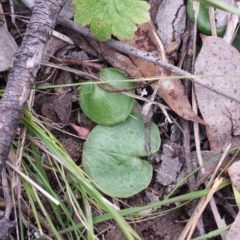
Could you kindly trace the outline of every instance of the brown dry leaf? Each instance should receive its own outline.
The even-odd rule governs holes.
[[[50,58],[54,55],[55,52],[67,45],[67,43],[60,39],[56,37],[52,36],[51,37],[48,41],[45,47],[45,49],[44,54],[42,58],[42,62],[48,62]]]
[[[97,52],[107,61],[116,68],[117,68],[124,71],[125,72],[129,75],[135,78],[139,78],[143,77],[143,76],[139,70],[131,60],[131,59],[124,55],[111,49],[111,48],[100,42],[92,39],[89,39],[90,44],[94,47]]]
[[[206,123],[201,119],[192,111],[191,106],[186,95],[184,93],[184,89],[182,84],[179,79],[166,79],[161,81],[160,86],[158,92],[172,110],[176,112],[180,116],[185,119],[197,122],[202,124]],[[152,22],[148,22],[139,26],[134,38],[130,40],[126,40],[125,42],[138,49],[147,52],[157,52],[155,51],[161,52],[157,41],[153,32],[153,31],[157,32]],[[170,72],[162,69],[160,66],[154,64],[132,56],[129,56],[139,69],[145,77],[154,77],[164,75],[170,76]],[[158,84],[153,84],[152,87],[154,88],[158,86]]]
[[[222,39],[215,37],[206,37],[203,41],[203,46],[195,64],[195,75],[206,75],[206,77],[202,78],[202,82],[207,83],[211,87],[229,94],[240,98],[239,80],[236,76],[240,75],[240,68],[239,64],[240,60],[240,54],[236,49]],[[207,133],[210,144],[211,150],[220,152],[231,142],[235,142],[234,146],[239,142],[240,128],[240,104],[233,101],[232,100],[215,93],[199,85],[195,85],[196,94],[198,105],[204,120],[208,124]]]
[[[69,88],[63,87],[65,88],[56,88],[54,92],[54,94],[51,94],[41,93],[35,97],[35,107],[40,108],[41,108],[42,115],[48,119],[56,123],[60,123],[67,124],[71,115],[72,107],[72,101],[75,97],[76,93]],[[61,85],[72,83],[72,78],[70,73],[66,71],[63,71],[60,77],[56,80],[56,84]]]
[[[240,218],[240,212],[239,210],[237,217],[236,217],[234,222],[229,231],[228,232],[226,239],[227,240],[239,240],[239,234]]]
[[[75,124],[70,122],[69,125],[77,132],[78,136],[82,137],[83,138],[87,138],[88,134],[89,136],[90,131],[89,129],[82,127],[78,126]]]

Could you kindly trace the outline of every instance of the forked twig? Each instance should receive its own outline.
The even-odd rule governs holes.
[[[106,41],[105,44],[110,47],[116,50],[125,54],[131,55],[142,59],[153,63],[162,67],[180,76],[185,76],[185,77],[190,79],[195,83],[200,85],[216,93],[226,97],[233,100],[234,101],[240,103],[240,99],[232,95],[220,90],[216,89],[212,87],[207,83],[205,83],[199,78],[181,69],[158,58],[158,53],[150,53],[141,51],[125,43],[111,39]],[[86,37],[93,39],[97,40],[96,39],[90,32],[88,29],[79,25],[73,21],[65,17],[61,16],[59,16],[58,21],[58,23],[81,34]]]

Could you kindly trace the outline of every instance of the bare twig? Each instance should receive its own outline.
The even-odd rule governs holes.
[[[198,213],[202,207],[206,199],[206,197],[202,197],[204,198],[201,198],[196,207],[195,210],[188,221],[188,222],[184,228],[184,229],[181,233],[178,239],[179,240],[186,239],[187,236],[190,230],[195,218],[197,217]],[[231,144],[229,144],[226,149],[225,149],[223,154],[211,178],[206,186],[206,188],[209,188],[212,182],[212,181],[215,177],[217,172],[223,161],[227,155],[229,150],[231,146]]]
[[[151,62],[164,68],[169,70],[171,72],[181,76],[185,76],[185,77],[190,79],[197,84],[198,84],[214,92],[224,96],[237,102],[240,103],[240,99],[232,95],[227,93],[224,91],[218,90],[212,87],[207,83],[205,83],[199,78],[181,69],[158,58],[158,53],[150,53],[141,51],[125,43],[114,40],[109,40],[105,42],[106,45],[120,52],[140,58],[147,61]],[[81,26],[71,20],[66,18],[62,16],[61,15],[58,19],[58,23],[83,35],[83,36],[91,38],[96,40],[96,38],[90,33],[88,29]]]
[[[217,178],[215,181],[208,194],[206,198],[205,196],[203,203],[201,207],[197,213],[195,217],[191,227],[188,235],[187,240],[191,240],[190,239],[197,224],[197,222],[202,213],[206,207],[208,203],[211,199],[214,193],[223,180],[223,178]]]
[[[210,23],[212,36],[217,36],[216,26],[215,19],[215,12],[214,7],[209,6],[209,11]]]
[[[169,122],[171,122],[171,120],[168,115],[166,111],[166,109],[170,109],[169,108],[162,104],[155,101],[150,100],[141,96],[134,94],[130,92],[122,92],[124,90],[119,88],[108,83],[105,83],[103,84],[115,90],[119,90],[125,95],[129,96],[133,98],[141,100],[148,103],[154,104],[160,107],[160,108],[163,112],[164,116],[165,115]],[[51,63],[49,63],[41,62],[41,65],[46,66],[48,66],[71,72],[75,73],[76,75],[83,76],[89,79],[92,79],[96,81],[101,82],[102,80],[97,77],[81,71],[70,68],[65,66],[61,66]],[[67,86],[66,84],[65,86]],[[54,87],[56,87],[55,85]],[[62,87],[64,87],[63,85]]]
[[[224,35],[224,38],[223,38],[226,42],[231,43],[233,39],[235,31],[236,31],[237,26],[239,22],[239,16],[236,14],[231,14],[230,18],[229,19],[226,31]],[[240,9],[240,3],[239,1],[235,1],[235,3],[238,9]]]

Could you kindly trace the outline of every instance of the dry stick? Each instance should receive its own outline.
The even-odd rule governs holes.
[[[237,30],[237,26],[239,22],[239,18],[237,14],[231,14],[230,19],[229,17],[227,28],[223,38],[226,42],[231,43],[234,37],[234,34]],[[235,3],[238,9],[240,9],[240,2],[235,1]]]
[[[144,88],[148,86],[149,86],[155,82],[159,81],[157,80],[150,80],[149,82],[145,83],[145,82],[134,87],[121,89],[114,86],[109,83],[104,82],[99,78],[89,73],[74,69],[67,66],[54,64],[55,63],[41,62],[41,65],[59,69],[70,72],[74,73],[77,75],[82,76],[88,79],[93,80],[97,82],[102,82],[102,84],[98,84],[100,88],[101,88],[105,91],[110,92],[120,92],[122,93],[131,91],[129,90],[134,90],[140,88]],[[64,85],[60,85],[63,87],[65,86]],[[103,87],[106,86],[110,88]],[[65,85],[66,88],[68,86],[66,85]],[[56,88],[56,86],[53,87]]]
[[[190,135],[189,122],[183,119],[181,119],[182,124],[182,128],[184,132],[184,143],[183,147],[187,172],[188,173],[192,172],[194,170],[194,166],[191,155],[190,140]],[[188,71],[190,72],[194,71],[191,69],[193,68],[192,59],[194,59],[193,50],[192,52],[195,37],[194,32],[194,26],[189,20],[188,22],[188,44],[184,43],[183,46],[184,48],[184,45],[188,46],[188,50],[187,52],[188,56],[187,61],[187,66],[186,66]],[[189,191],[191,192],[197,190],[197,185],[196,180],[194,175],[192,175],[188,180]],[[191,87],[191,83],[188,79],[184,79],[184,85],[185,95],[190,96]],[[205,234],[203,225],[203,221],[201,217],[197,224],[197,228],[199,233],[201,235]],[[192,213],[196,207],[197,203],[197,201],[196,200],[191,202],[191,207],[188,212],[188,215]]]
[[[123,94],[136,99],[141,100],[148,103],[154,104],[158,106],[159,106],[169,123],[173,122],[172,121],[169,117],[167,113],[166,109],[170,109],[169,108],[162,104],[155,101],[150,100],[141,96],[134,94],[130,92],[123,92],[123,89],[121,89],[108,83],[104,83],[104,85],[105,85],[116,90],[118,90],[122,92],[122,94]],[[97,77],[81,71],[64,66],[60,66],[52,63],[49,63],[41,62],[41,65],[46,66],[54,67],[55,68],[70,72],[77,74],[75,75],[83,76],[89,79],[93,79],[97,81],[103,81]]]
[[[186,239],[187,236],[191,228],[192,224],[198,213],[201,209],[204,202],[206,198],[207,197],[202,197],[204,198],[201,198],[193,213],[188,221],[188,222],[184,228],[184,230],[183,230],[178,238],[178,240],[181,240]],[[214,172],[211,177],[211,178],[206,186],[206,188],[209,188],[219,169],[223,161],[227,155],[231,147],[231,144],[229,144],[224,151],[221,158],[218,163],[217,167],[216,167]]]
[[[194,2],[194,6],[193,8],[194,12],[194,16],[195,20],[194,23],[193,32],[192,49],[190,50],[192,55],[191,69],[191,73],[193,73],[196,59],[196,48],[197,28],[197,19],[198,17],[200,4],[198,2]],[[193,124],[195,141],[196,145],[196,149],[199,163],[199,165],[202,165],[202,158],[200,146],[199,133],[199,123],[198,125],[195,121]],[[195,97],[194,84],[193,82],[192,87],[192,108],[196,115],[197,115],[197,105]],[[200,235],[204,235],[205,233],[205,231],[202,217],[200,217],[197,224],[197,228]],[[203,168],[201,168],[201,171],[204,171]]]
[[[217,34],[216,28],[215,17],[215,12],[214,7],[209,6],[209,14],[210,20],[211,32],[212,36],[215,36],[216,38]]]
[[[208,203],[211,199],[216,190],[219,186],[223,180],[223,178],[217,178],[215,181],[208,194],[205,198],[201,207],[197,213],[195,218],[193,222],[188,235],[187,240],[190,240],[196,226],[199,218],[206,207]]]
[[[51,37],[53,29],[56,23],[56,20],[60,11],[67,0],[50,1],[40,0],[36,0],[31,18],[17,57],[14,62],[3,97],[0,102],[0,155],[0,172],[5,164],[9,152],[10,146],[15,134],[26,101],[35,82],[37,72],[40,66],[40,63],[45,46],[49,38]]]
[[[194,123],[194,132],[196,148],[197,152],[198,160],[200,166],[204,164],[203,163],[200,146],[199,133],[199,125],[198,123]],[[195,63],[196,49],[196,31],[197,33],[196,26],[197,18],[199,10],[199,3],[197,3],[195,7],[195,16],[194,33],[195,31],[194,38],[194,49],[193,67]],[[221,221],[219,221],[220,217],[219,213],[218,212],[214,197],[210,201],[211,208],[218,226],[219,227],[221,223]],[[209,8],[211,23],[212,36],[213,35],[217,36],[216,35],[215,19],[211,16],[214,16],[214,10],[213,8]],[[192,104],[193,110],[197,115],[197,106],[195,94],[194,87],[192,89]],[[203,176],[205,172],[205,168],[203,166],[201,169],[202,174]],[[202,223],[202,219],[198,219],[201,220],[201,225]],[[200,229],[198,228],[200,231],[201,229],[200,227]],[[199,220],[198,225],[200,222]],[[203,233],[200,234],[203,235]]]
[[[182,128],[184,132],[184,140],[183,145],[184,155],[187,172],[187,174],[188,174],[194,170],[194,168],[191,156],[190,138],[190,134],[189,121],[182,119],[181,118]],[[192,32],[193,27],[189,20],[188,22],[188,33],[188,45],[187,43],[185,39],[185,43],[186,42],[183,46],[188,46],[188,48],[192,49],[191,44],[192,46],[193,38],[193,30]],[[197,190],[197,186],[196,182],[195,177],[193,174],[188,180],[188,184],[190,192]],[[184,82],[184,91],[187,96],[190,96],[190,86],[191,82],[187,79],[185,79]],[[187,70],[189,70],[191,72],[192,65],[190,64],[192,63],[190,54],[188,55],[187,66]]]
[[[218,210],[216,202],[214,196],[210,199],[210,204],[212,212],[214,216],[215,221],[217,225],[218,229],[226,227],[227,225],[224,218],[221,218],[221,216]],[[226,238],[227,232],[222,232],[224,233],[221,233],[222,240],[225,240]]]
[[[4,196],[4,199],[6,203],[6,205],[4,217],[8,220],[11,213],[13,202],[12,203],[11,195],[9,189],[10,189],[7,177],[6,169],[4,168],[2,172],[2,184]]]
[[[214,195],[216,195],[218,199],[217,200],[217,204],[219,205],[226,210],[228,214],[233,218],[231,219],[235,219],[237,216],[237,214],[234,209],[234,206],[231,205],[225,197],[226,196],[223,196],[221,192],[216,192],[216,194]]]
[[[199,7],[200,7],[198,2],[195,2],[194,5],[194,19],[195,17],[194,26],[194,32],[193,49],[192,68],[192,72],[194,72],[194,67],[196,59],[196,45],[197,27],[197,20],[199,12]],[[199,128],[199,124],[194,122],[193,124],[194,134],[195,143],[198,161],[199,166],[203,165],[203,161],[201,151],[200,145]],[[194,84],[193,83],[192,90],[192,108],[195,113],[196,115],[197,113],[197,104],[195,91],[194,86]],[[205,168],[203,166],[201,169],[202,174],[203,176],[205,172]]]
[[[120,52],[137,57],[142,59],[153,63],[167,69],[171,72],[181,76],[185,76],[185,77],[190,79],[197,84],[198,84],[214,92],[224,96],[237,102],[240,103],[240,99],[239,99],[232,95],[216,89],[212,87],[208,84],[203,82],[202,81],[201,79],[175,66],[161,60],[157,57],[159,53],[150,53],[141,51],[125,43],[114,40],[109,40],[105,42],[106,45]],[[67,17],[59,16],[58,21],[58,23],[65,27],[73,30],[81,34],[86,37],[93,39],[97,40],[96,39],[89,31],[88,29],[79,25],[71,20],[66,18]]]

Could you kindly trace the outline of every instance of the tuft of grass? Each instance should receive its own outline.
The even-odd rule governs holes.
[[[210,189],[205,189],[175,197],[171,197],[176,188],[163,200],[149,205],[138,207],[131,207],[117,211],[112,205],[95,187],[89,178],[85,174],[80,167],[76,165],[61,144],[43,124],[32,113],[25,109],[24,116],[21,121],[28,130],[27,140],[29,145],[24,146],[23,159],[21,167],[22,173],[26,175],[38,185],[47,191],[58,204],[55,203],[41,192],[36,189],[31,184],[26,178],[21,178],[24,191],[22,196],[30,206],[29,221],[36,223],[29,226],[34,227],[39,233],[47,239],[57,238],[61,240],[63,236],[69,239],[85,239],[89,240],[97,238],[94,232],[94,225],[109,220],[114,220],[123,232],[127,239],[141,239],[124,218],[131,216],[136,220],[151,217],[165,213],[181,207],[187,204],[191,201],[207,195]],[[182,202],[178,207],[174,207],[166,211],[159,212],[155,210],[164,205],[168,205],[177,202]],[[225,179],[218,189],[218,190],[230,185],[230,181]],[[188,177],[200,169],[197,169],[187,176],[177,187],[178,188],[186,181]],[[94,218],[92,208],[98,209],[100,215]],[[17,143],[13,142],[13,148],[17,149]],[[142,213],[147,210],[147,215]]]
[[[21,121],[27,128],[31,136],[27,138],[32,142],[31,147],[27,149],[29,153],[24,155],[24,161],[23,165],[26,173],[38,184],[60,202],[59,207],[50,200],[40,194],[29,184],[23,180],[23,184],[27,197],[31,203],[31,207],[34,213],[34,218],[40,230],[42,229],[36,212],[40,211],[42,216],[44,216],[54,237],[61,240],[60,230],[71,226],[71,231],[66,233],[68,239],[79,239],[80,236],[84,239],[95,239],[93,223],[91,210],[91,206],[94,205],[102,211],[109,213],[111,217],[118,225],[125,235],[127,239],[141,239],[138,235],[115,209],[109,201],[99,192],[85,175],[81,168],[77,166],[55,137],[51,133],[39,120],[25,108],[25,115]],[[77,195],[81,195],[83,207],[80,204]],[[77,226],[77,222],[82,223],[82,229]],[[82,234],[87,231],[87,234]],[[74,215],[75,220],[72,219]]]

